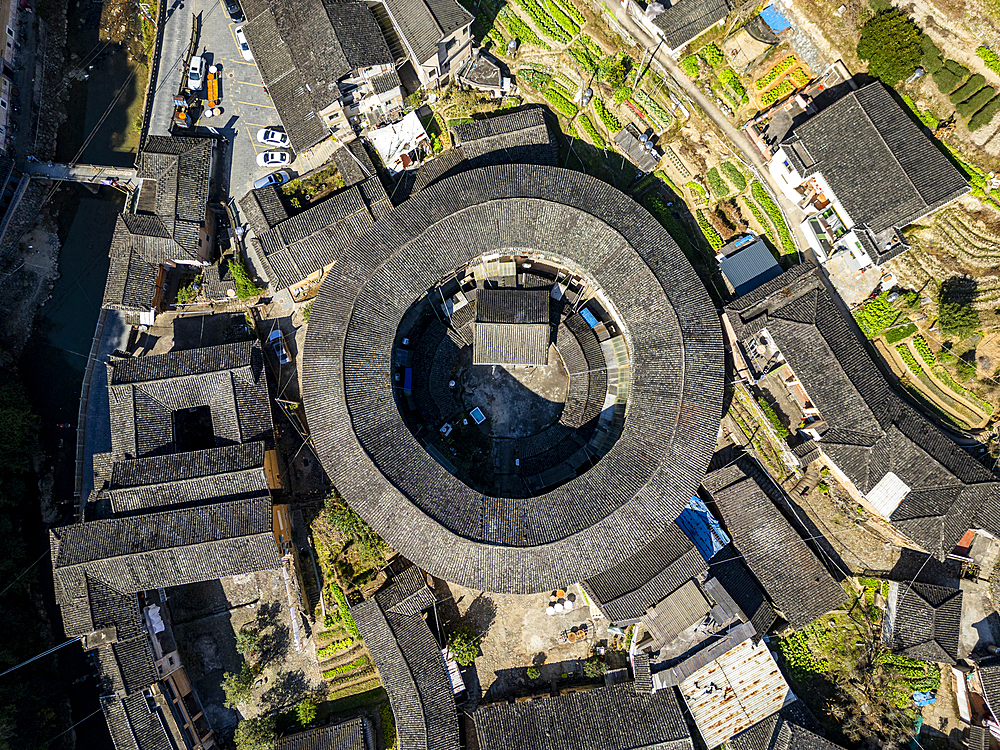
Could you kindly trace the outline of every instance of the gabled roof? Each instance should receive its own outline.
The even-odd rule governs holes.
[[[729,544],[712,558],[708,565],[710,574],[704,586],[714,592],[714,582],[718,584],[732,599],[742,613],[744,620],[752,625],[759,638],[769,632],[778,619],[774,609],[760,585],[746,566],[743,556],[738,553],[733,545]]]
[[[932,553],[949,552],[968,528],[980,527],[1000,534],[1000,481],[893,391],[863,345],[853,323],[846,320],[814,268],[801,265],[726,306],[727,315],[738,341],[748,341],[766,328],[829,427],[817,446],[848,476],[861,493],[867,493],[891,470],[912,490],[890,516],[890,521],[903,533]]]
[[[178,435],[174,412],[209,405],[211,412],[212,430],[217,446],[263,440],[268,446],[273,440],[273,427],[268,387],[260,343],[255,341],[234,343],[189,350],[179,350],[160,355],[137,357],[113,357],[108,363],[109,400],[112,431],[112,452],[116,458],[140,457],[177,452],[178,440],[185,436]]]
[[[132,693],[122,699],[106,698],[102,701],[102,706],[116,750],[174,750],[174,743],[170,738],[158,709],[151,709],[145,696],[141,693]]]
[[[154,296],[159,266],[145,261],[140,253],[129,247],[128,242],[124,240],[119,246],[115,238],[112,243],[111,258],[102,305],[106,309],[129,311],[147,311],[151,309]],[[115,237],[129,233],[123,218],[120,214],[115,227]]]
[[[992,656],[977,662],[978,673],[983,687],[985,699],[994,715],[1000,712],[1000,656]]]
[[[705,570],[707,566],[703,557],[691,541],[673,522],[662,533],[646,546],[607,570],[582,582],[584,589],[605,616],[613,622],[637,621],[652,607],[656,605],[691,578]]]
[[[360,717],[356,717],[347,721],[281,737],[275,745],[275,750],[370,750],[366,738],[367,720]]]
[[[969,729],[969,737],[968,746],[969,750],[989,750],[990,746],[990,731],[984,727],[978,726],[971,726]]]
[[[438,54],[438,43],[455,31],[471,23],[475,17],[455,0],[382,0],[389,10],[395,27],[413,53],[417,65],[423,64]]]
[[[820,172],[855,223],[866,226],[876,239],[876,252],[883,253],[884,233],[893,228],[902,228],[971,189],[961,173],[893,98],[882,83],[874,82],[846,95],[796,127],[783,143],[784,151],[803,177]]]
[[[295,150],[303,151],[329,135],[329,130],[318,114],[341,96],[337,82],[359,69],[394,62],[385,40],[370,9],[362,2],[337,2],[330,0],[249,0],[243,3],[246,18],[243,27],[262,78]]]
[[[411,566],[373,597],[351,608],[351,614],[371,655],[388,694],[397,729],[400,750],[459,750],[458,715],[451,684],[439,644],[424,619],[422,612],[433,603],[433,597],[417,567]]]
[[[898,583],[899,598],[896,603],[891,645],[893,651],[909,657],[933,662],[956,663],[959,656],[963,591],[959,590],[915,582],[911,584]]]
[[[478,708],[473,716],[480,750],[506,750],[513,747],[527,750],[692,750],[692,741],[673,690],[663,690],[651,695],[641,694],[630,684],[621,684],[592,690],[516,703],[501,703]]]
[[[744,457],[740,462],[708,474],[703,484],[716,503],[735,545],[775,606],[796,629],[806,626],[822,615],[847,602],[846,594],[753,478],[749,478],[741,464],[752,460]]]
[[[371,177],[341,190],[325,200],[255,236],[252,242],[273,290],[282,289],[298,282],[313,273],[336,262],[344,250],[374,224],[375,220],[391,210],[391,204],[377,175],[373,173]]]
[[[835,744],[801,725],[800,714],[809,714],[800,700],[797,700],[730,739],[727,744],[731,750],[844,750],[841,746]],[[813,719],[810,724],[816,724]]]
[[[730,8],[726,0],[680,0],[673,3],[660,14],[653,18],[653,24],[661,30],[664,39],[671,50],[678,49],[727,16]]]
[[[651,172],[655,170],[659,160],[649,152],[638,138],[638,131],[631,125],[615,133],[614,141],[636,166],[644,172]]]
[[[539,324],[549,325],[549,306],[550,292],[545,290],[497,288],[479,290],[476,299],[476,321],[482,323]]]
[[[248,223],[255,234],[259,235],[276,225],[290,218],[281,200],[276,186],[271,185],[250,190],[239,202]]]

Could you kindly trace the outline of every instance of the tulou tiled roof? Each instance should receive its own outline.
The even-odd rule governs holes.
[[[436,158],[423,163],[418,171],[412,193],[417,193],[438,181],[470,169],[506,163],[513,163],[558,166],[558,146],[547,118],[545,109],[536,105],[532,105],[518,111],[485,118],[453,127],[450,131],[453,148]]]
[[[329,2],[325,0],[247,0],[243,5],[246,18],[243,28],[261,76],[295,151],[300,152],[326,138],[330,132],[318,113],[341,97],[337,82],[361,69],[376,65],[394,63],[387,44],[370,9],[362,2]]]
[[[391,204],[377,175],[373,173],[371,177],[345,188],[323,201],[281,222],[258,234],[251,240],[272,288],[283,289],[336,262],[344,250],[373,225],[376,220],[391,209]]]
[[[653,18],[653,23],[660,31],[668,47],[672,50],[678,49],[727,16],[729,12],[728,0],[679,0],[672,3],[660,14]]]
[[[582,582],[583,588],[605,616],[613,622],[627,622],[639,620],[648,609],[655,606],[683,584],[706,569],[704,558],[684,533],[673,522],[647,545],[606,570]]]
[[[116,458],[139,457],[176,453],[185,436],[178,433],[174,414],[179,411],[206,406],[210,407],[212,430],[217,447],[262,439],[269,446],[273,441],[273,428],[268,387],[262,351],[258,342],[238,342],[199,349],[174,351],[165,354],[139,357],[113,357],[108,363],[109,400],[112,431],[112,452]]]
[[[415,65],[422,65],[438,55],[438,43],[457,30],[472,23],[474,16],[455,0],[383,0],[391,15],[394,25],[415,58]]]
[[[437,577],[491,591],[537,591],[549,589],[554,574],[561,580],[585,580],[622,561],[663,533],[663,517],[675,518],[697,488],[714,447],[720,414],[722,381],[721,336],[709,296],[673,240],[649,214],[628,197],[596,179],[558,168],[507,164],[466,172],[437,183],[409,199],[346,249],[314,302],[304,353],[303,393],[317,453],[332,481],[362,517],[393,547]],[[445,470],[410,433],[397,408],[388,376],[397,327],[412,302],[461,265],[504,247],[526,248],[589,269],[630,330],[632,383],[622,435],[608,453],[585,473],[547,493],[530,498],[487,498]]]
[[[673,690],[662,690],[652,694],[642,694],[631,684],[626,683],[592,690],[516,703],[503,703],[480,707],[473,715],[479,748],[483,750],[506,750],[513,747],[526,750],[693,750],[692,740]]]
[[[963,593],[961,590],[917,582],[893,584],[898,586],[898,598],[896,602],[891,639],[892,651],[909,657],[933,662],[956,663],[959,657]]]
[[[968,528],[980,527],[1000,534],[1000,481],[893,391],[860,340],[852,322],[847,321],[815,270],[802,264],[725,307],[737,339],[746,342],[766,328],[829,427],[817,446],[848,476],[861,493],[867,493],[890,471],[911,489],[909,493],[890,516],[894,526],[930,552],[940,555],[950,551]]]
[[[422,612],[433,604],[433,595],[427,587],[419,570],[413,565],[373,597],[351,608],[351,614],[372,657],[389,698],[396,725],[400,750],[459,750],[458,714],[451,684],[440,646],[424,618]]]
[[[210,260],[199,255],[201,229],[205,228],[211,176],[213,141],[209,138],[150,136],[137,157],[137,177],[143,180],[136,211],[119,213],[109,250],[111,262],[102,305],[109,309],[137,311],[150,309],[159,265],[168,261],[183,260]]]
[[[736,548],[758,580],[778,611],[797,629],[804,627],[826,613],[839,607],[847,601],[846,593],[789,523],[757,482],[749,476],[743,465],[753,461],[748,456],[734,464],[708,474],[703,485],[714,501]]]
[[[367,740],[368,723],[366,719],[357,717],[347,721],[280,737],[275,746],[275,750],[372,750],[369,746]]]
[[[874,237],[878,264],[903,251],[904,244],[898,242],[895,253],[887,252],[884,246],[887,230],[904,227],[969,190],[969,185],[961,173],[893,98],[883,84],[877,81],[846,95],[796,127],[783,144],[783,150],[803,177],[821,172],[835,195],[855,223],[866,227]]]

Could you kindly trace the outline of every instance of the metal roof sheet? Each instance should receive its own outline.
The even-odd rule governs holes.
[[[737,296],[747,293],[782,274],[781,268],[762,239],[758,238],[756,242],[721,260],[719,266],[721,272],[733,288]]]

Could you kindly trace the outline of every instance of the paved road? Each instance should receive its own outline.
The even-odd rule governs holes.
[[[767,183],[785,215],[799,248],[815,263],[816,259],[798,224],[804,217],[804,213],[786,199],[768,171],[760,154],[743,132],[734,126],[722,113],[687,76],[666,49],[661,46],[634,20],[620,3],[610,4],[619,22],[639,44],[656,49],[653,55],[656,61],[668,71],[690,99],[694,101],[721,131],[740,154],[743,160],[753,167],[758,177]]]
[[[193,14],[200,18],[200,33],[196,51],[205,57],[208,64],[221,68],[220,88],[222,116],[217,118],[201,118],[196,124],[195,131],[208,132],[205,128],[212,127],[230,141],[231,147],[226,153],[225,173],[229,176],[228,196],[239,199],[252,187],[253,181],[271,171],[257,166],[256,154],[263,149],[254,141],[258,128],[281,124],[275,109],[265,90],[256,65],[241,58],[233,30],[239,25],[230,20],[221,0],[174,0],[167,8],[157,80],[154,84],[154,96],[149,133],[155,135],[168,135],[173,109],[172,100],[186,76],[184,65],[190,40]]]

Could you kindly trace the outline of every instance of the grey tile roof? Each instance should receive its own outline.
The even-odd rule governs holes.
[[[917,582],[911,584],[899,582],[898,587],[898,597],[892,635],[891,646],[893,651],[909,657],[933,662],[956,663],[959,656],[963,592],[959,590]]]
[[[740,462],[711,473],[706,477],[704,485],[718,508],[735,547],[743,556],[747,565],[761,583],[776,608],[796,629],[806,626],[822,615],[839,607],[847,601],[847,595],[754,479],[750,478],[740,464],[751,459],[745,458]]]
[[[121,592],[131,592],[216,579],[231,575],[279,567],[279,552],[273,536],[271,503],[267,497],[143,515],[92,521],[50,530],[50,540],[58,603],[71,605],[87,595],[86,580],[96,579]]]
[[[363,181],[376,174],[377,171],[363,140],[358,138],[336,149],[333,154],[333,158],[347,187]]]
[[[366,738],[367,720],[360,717],[356,717],[347,721],[285,736],[280,738],[275,745],[275,750],[370,750]]]
[[[479,290],[476,299],[476,321],[484,323],[535,323],[548,325],[550,319],[549,310],[550,291],[546,289],[538,290],[497,288]]]
[[[262,78],[295,151],[303,151],[328,136],[330,131],[319,116],[320,112],[341,97],[337,82],[359,69],[374,65],[394,63],[372,11],[362,2],[332,2],[325,0],[281,0],[274,2],[256,1],[243,4],[246,17],[243,27]]]
[[[1000,712],[1000,656],[992,656],[979,660],[976,664],[984,691],[984,696],[994,714]]]
[[[239,202],[240,207],[243,211],[250,227],[257,236],[289,218],[279,195],[278,188],[274,186],[267,187],[250,190]]]
[[[691,750],[693,744],[673,690],[663,690],[651,695],[638,693],[632,685],[625,684],[517,703],[501,703],[478,708],[473,716],[479,748],[483,750],[504,750],[513,747],[525,750]]]
[[[124,246],[115,248],[114,244],[102,303],[102,307],[109,309],[131,311],[147,311],[151,309],[156,287],[158,264],[147,263],[137,251]],[[115,236],[122,232],[127,232],[122,216],[118,217]]]
[[[969,729],[969,740],[968,744],[969,750],[989,750],[990,746],[990,733],[986,728],[979,726],[971,726]]]
[[[438,54],[438,43],[455,31],[471,23],[474,17],[455,0],[382,0],[389,10],[395,27],[416,58],[415,64],[419,65],[427,62]]]
[[[731,750],[844,750],[841,746],[831,742],[798,723],[794,715],[794,709],[797,705],[802,712],[806,710],[801,701],[797,700],[793,703],[731,738],[727,743]]]
[[[804,148],[810,164],[800,158],[798,164],[805,176],[818,171],[822,173],[836,196],[855,222],[865,226],[876,236],[893,227],[902,228],[929,212],[953,200],[970,189],[961,173],[899,105],[880,82],[874,82],[848,94],[796,127],[785,143]]]
[[[109,401],[112,430],[112,451],[116,458],[139,457],[176,452],[174,413],[180,410],[203,406],[210,406],[213,431],[217,446],[263,440],[268,447],[273,441],[273,427],[268,386],[260,344],[256,342],[240,342],[198,349],[174,351],[165,354],[140,357],[113,357],[108,363]]]
[[[473,365],[511,364],[516,365],[547,365],[550,340],[550,327],[546,324],[474,323]]]
[[[671,50],[678,49],[727,16],[729,11],[729,6],[726,0],[679,0],[670,5],[665,11],[654,18],[653,23],[661,32],[666,43]]]
[[[714,308],[704,288],[672,239],[642,207],[605,183],[566,169],[520,165],[483,168],[451,177],[410,198],[345,251],[314,302],[304,353],[303,395],[317,453],[331,479],[358,512],[391,545],[430,573],[451,581],[493,591],[538,591],[550,588],[553,570],[564,580],[584,580],[624,560],[663,531],[663,519],[676,517],[697,488],[714,447],[720,418],[722,380],[721,337]],[[486,498],[447,472],[413,437],[396,407],[388,372],[398,324],[411,303],[459,266],[501,247],[529,248],[589,268],[631,331],[631,389],[623,433],[611,450],[584,474],[549,492],[530,499]],[[666,350],[675,365],[663,366]]]
[[[117,750],[174,750],[174,745],[170,738],[163,718],[158,711],[150,709],[148,701],[142,693],[133,693],[120,700],[112,698],[102,699],[102,705],[114,745]]]
[[[710,576],[706,583],[707,589],[712,590],[715,582],[730,596],[743,615],[744,621],[751,623],[759,637],[769,633],[778,618],[766,595],[733,545],[729,544],[714,556],[708,564]]]
[[[636,166],[645,173],[655,171],[658,161],[642,144],[639,140],[637,131],[633,132],[634,128],[630,126],[615,134],[614,141]]]
[[[273,289],[282,289],[337,261],[345,249],[374,224],[375,220],[390,209],[391,205],[378,176],[373,173],[371,177],[343,189],[321,202],[257,235],[252,240]]]
[[[627,622],[639,620],[648,609],[655,606],[687,581],[704,571],[708,565],[693,544],[675,523],[671,523],[665,530],[644,547],[636,551],[621,562],[582,582],[588,595],[608,619],[614,622]]]
[[[867,493],[891,470],[912,490],[889,518],[898,529],[932,553],[949,552],[967,529],[978,526],[1000,534],[1000,485],[994,476],[894,392],[861,343],[852,323],[846,320],[813,268],[802,265],[725,306],[738,340],[747,340],[766,327],[830,428],[818,445],[847,475],[862,493]]]
[[[458,715],[450,680],[439,645],[421,613],[433,600],[418,570],[413,566],[369,599],[351,608],[351,613],[376,666],[389,698],[396,725],[400,750],[459,750]]]

